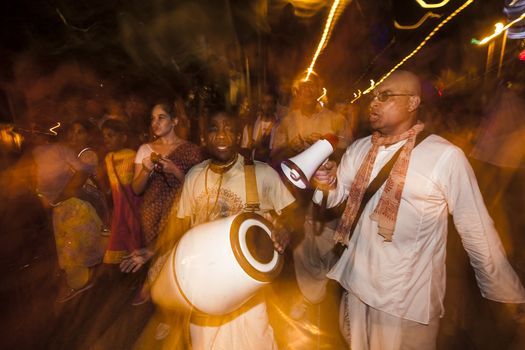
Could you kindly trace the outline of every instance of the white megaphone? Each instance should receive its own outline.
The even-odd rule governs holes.
[[[331,134],[327,134],[317,141],[311,146],[297,155],[281,162],[281,168],[283,173],[290,182],[295,186],[301,189],[304,189],[308,187],[311,178],[320,165],[333,153],[337,145],[338,139],[336,135]]]

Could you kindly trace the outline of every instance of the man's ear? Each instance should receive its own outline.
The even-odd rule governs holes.
[[[421,100],[420,96],[415,95],[409,97],[408,110],[410,112],[417,110],[421,102]]]
[[[239,145],[240,145],[242,136],[242,133],[240,132],[238,132],[236,138],[236,144]]]

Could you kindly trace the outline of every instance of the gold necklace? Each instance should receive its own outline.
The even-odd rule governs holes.
[[[222,184],[223,176],[224,171],[217,174],[219,174],[219,178],[217,192],[213,206],[210,211],[210,197],[208,189],[208,172],[210,169],[210,164],[206,167],[205,174],[205,185],[204,183],[207,201],[206,208],[206,222],[210,221],[210,216],[213,212],[218,204],[218,200]]]
[[[218,173],[223,173],[229,170],[236,162],[238,158],[238,154],[234,154],[236,155],[228,162],[224,164],[218,164],[211,161],[210,162],[208,166],[213,172]]]

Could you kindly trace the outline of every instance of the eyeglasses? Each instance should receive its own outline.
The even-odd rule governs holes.
[[[386,102],[389,98],[399,96],[414,96],[414,94],[402,93],[396,93],[382,92],[376,95],[371,95],[370,98],[370,102],[371,102],[375,99],[376,99],[380,102]]]

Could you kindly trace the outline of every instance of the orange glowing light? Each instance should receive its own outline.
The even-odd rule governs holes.
[[[443,16],[440,14],[438,14],[428,11],[419,21],[412,25],[402,25],[400,24],[396,21],[394,21],[394,25],[396,29],[405,30],[410,30],[419,28],[428,18],[440,18]]]
[[[327,93],[327,89],[323,87],[322,89],[323,91],[322,95],[317,98],[317,101],[320,102],[321,102],[321,100],[325,97]]]
[[[430,4],[426,2],[423,0],[416,0],[417,3],[423,8],[438,8],[442,7],[446,5],[451,1],[449,0],[444,0],[439,3],[433,4],[432,3]]]
[[[306,76],[303,81],[308,81],[310,75],[313,71],[316,62],[321,52],[324,48],[326,46],[326,42],[330,34],[333,27],[334,18],[341,1],[339,0],[334,0],[334,1],[330,10],[321,39],[319,43],[316,51],[312,59],[310,66],[308,67]]]
[[[514,20],[510,22],[506,25],[504,27],[502,23],[496,23],[495,26],[495,32],[491,35],[484,38],[478,43],[479,46],[483,45],[487,43],[507,30],[507,29],[515,24],[525,18],[525,11],[524,13]]]
[[[24,139],[22,135],[16,132],[13,125],[0,124],[0,145],[8,149],[15,150],[20,150]]]
[[[354,99],[351,100],[350,103],[353,103],[360,98],[362,94],[361,89],[360,91],[359,88],[357,93],[354,93]]]
[[[435,27],[425,38],[411,53],[406,56],[398,63],[388,72],[380,78],[378,82],[371,86],[362,93],[366,94],[372,91],[376,86],[380,84],[402,65],[409,59],[422,49],[422,48],[441,28],[453,18],[461,12],[476,0],[468,0],[453,12]]]
[[[49,129],[49,130],[51,133],[51,134],[55,136],[58,135],[56,131],[55,130],[61,126],[61,123],[59,122],[56,123],[58,124],[54,126]]]

